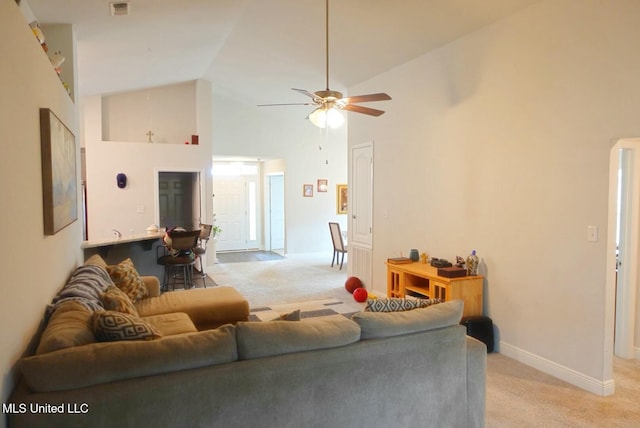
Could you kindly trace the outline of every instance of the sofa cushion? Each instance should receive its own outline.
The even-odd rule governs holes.
[[[185,333],[192,333],[198,331],[192,321],[186,313],[178,312],[174,313],[154,315],[140,318],[144,321],[150,324],[163,336],[167,336]]]
[[[107,264],[102,257],[98,254],[94,254],[87,259],[85,260],[84,265],[93,265],[101,267],[106,270],[107,266]]]
[[[96,342],[92,329],[91,323],[93,313],[80,303],[76,301],[70,300],[61,303],[50,318],[43,332],[35,354],[42,354],[70,347],[84,345]]]
[[[126,341],[97,343],[75,347],[21,359],[19,365],[27,385],[32,391],[41,392],[69,390],[126,379],[168,373],[176,371],[220,364],[235,361],[237,357],[234,325],[227,325],[214,330],[166,337],[152,341]],[[153,392],[150,391],[149,399],[153,399]]]
[[[149,293],[144,282],[137,271],[131,259],[127,258],[118,264],[107,266],[107,270],[115,285],[128,295],[132,302],[134,303],[147,296]]]
[[[461,321],[464,303],[462,300],[453,300],[451,301],[409,311],[397,312],[359,312],[353,315],[352,319],[360,326],[362,339],[380,338],[424,331],[435,329],[457,324]]]
[[[53,299],[52,304],[47,312],[47,316],[51,315],[58,305],[65,301],[74,300],[80,303],[88,309],[92,311],[100,310],[104,309],[99,296],[106,290],[109,285],[114,285],[108,273],[101,267],[94,265],[85,265],[77,268],[68,282]]]
[[[152,340],[161,337],[160,333],[149,323],[137,317],[117,311],[98,311],[94,313],[92,322],[94,335],[98,341],[142,340]]]
[[[186,312],[199,330],[215,328],[224,324],[247,320],[249,316],[249,305],[246,299],[234,288],[226,286],[218,286],[210,288],[201,288],[166,292],[155,298],[146,298],[134,303],[141,317],[152,315],[179,312]]]
[[[360,329],[357,324],[341,315],[310,319],[300,322],[277,321],[267,322],[238,322],[237,329],[238,355],[239,359],[250,359],[297,352],[338,347],[356,342],[360,339]]]
[[[368,299],[364,310],[372,312],[397,312],[426,307],[434,304],[441,303],[441,299],[419,299],[397,298],[382,298],[380,299]]]
[[[120,312],[132,315],[138,317],[138,311],[131,301],[127,294],[115,286],[109,286],[105,292],[101,294],[101,300],[105,309],[108,310]]]

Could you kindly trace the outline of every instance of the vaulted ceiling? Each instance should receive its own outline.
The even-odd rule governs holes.
[[[22,0],[27,1],[40,23],[73,23],[77,40],[78,92],[79,96],[127,91],[203,78],[212,81],[215,90],[239,101],[253,104],[303,101],[304,96],[292,91],[292,86],[313,91],[325,89],[325,0],[129,0],[130,15],[110,16],[109,0]],[[361,82],[531,5],[539,0],[329,0],[330,83],[331,89],[340,90]]]

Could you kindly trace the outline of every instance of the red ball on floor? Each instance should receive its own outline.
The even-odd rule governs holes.
[[[357,277],[352,276],[348,278],[347,279],[345,283],[345,288],[349,293],[353,294],[354,290],[363,286],[361,280]]]
[[[367,290],[364,288],[358,288],[354,290],[353,295],[354,299],[358,302],[364,302],[367,300],[368,294]]]

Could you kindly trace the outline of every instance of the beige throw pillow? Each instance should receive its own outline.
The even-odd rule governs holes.
[[[105,292],[101,294],[101,300],[106,310],[116,311],[132,315],[138,317],[139,315],[137,310],[126,293],[115,286],[109,286]]]

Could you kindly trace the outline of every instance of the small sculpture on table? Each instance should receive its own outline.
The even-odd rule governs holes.
[[[423,252],[420,256],[420,262],[423,264],[427,264],[428,259],[428,255],[427,254]]]

